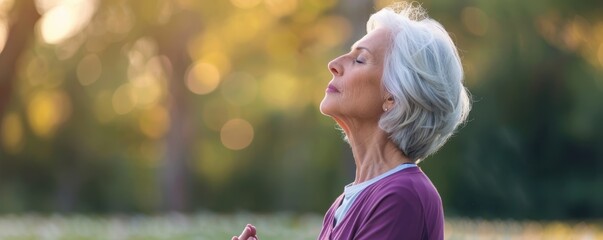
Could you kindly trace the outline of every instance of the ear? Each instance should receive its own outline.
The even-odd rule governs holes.
[[[394,105],[394,98],[390,95],[392,94],[387,94],[382,106],[383,111],[386,112],[392,109]]]

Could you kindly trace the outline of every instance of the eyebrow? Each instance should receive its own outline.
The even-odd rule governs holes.
[[[352,46],[351,49],[351,51],[356,50],[365,50],[371,54],[372,54],[371,50],[369,48],[361,46],[355,46],[357,47]]]

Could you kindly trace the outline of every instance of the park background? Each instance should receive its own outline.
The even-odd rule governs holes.
[[[371,14],[391,1],[331,0],[0,0],[0,237],[27,239],[68,236],[108,236],[113,239],[173,237],[219,239],[238,234],[246,222],[254,222],[267,239],[295,234],[309,240],[317,236],[322,214],[353,178],[354,168],[351,152],[331,119],[320,114],[318,107],[331,76],[325,64],[348,50],[351,44],[365,33],[365,22]],[[473,106],[469,119],[441,150],[420,164],[440,192],[448,219],[447,237],[492,236],[502,232],[518,237],[549,235],[567,239],[595,239],[603,234],[603,3],[598,0],[569,1],[564,0],[504,1],[480,0],[426,0],[421,3],[430,16],[443,24],[458,46],[465,70],[465,84],[472,94]]]

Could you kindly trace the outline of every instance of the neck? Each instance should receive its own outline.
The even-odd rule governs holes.
[[[366,124],[361,126],[357,125],[353,126],[340,124],[347,137],[351,147],[356,166],[356,174],[354,184],[358,184],[371,179],[388,171],[403,163],[409,163],[413,161],[406,157],[388,137],[386,133],[375,124]]]

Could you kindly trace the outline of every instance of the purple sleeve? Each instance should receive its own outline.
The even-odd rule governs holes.
[[[411,198],[416,198],[416,195],[399,193],[392,193],[382,198],[380,202],[376,204],[369,217],[366,222],[359,227],[356,237],[353,239],[362,240],[376,240],[399,239],[423,239],[423,226],[424,220],[422,210],[419,199],[408,199]]]

